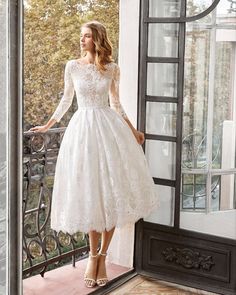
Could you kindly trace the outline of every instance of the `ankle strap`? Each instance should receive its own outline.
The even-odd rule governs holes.
[[[99,254],[103,256],[106,256],[107,254],[108,253],[103,253],[99,251]]]
[[[89,256],[93,257],[97,257],[98,254],[94,255],[93,256],[89,250]]]

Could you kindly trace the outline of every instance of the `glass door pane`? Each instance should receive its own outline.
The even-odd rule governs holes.
[[[236,33],[236,12],[232,9],[229,1],[223,0],[212,13],[200,22],[187,23],[186,30],[185,69],[183,119],[182,162],[181,205],[181,213],[180,224],[182,228],[206,233],[214,235],[236,239],[236,195],[235,182],[236,168],[235,164],[236,150]],[[206,6],[210,5],[209,1],[201,1]],[[199,3],[199,11],[203,8]]]
[[[147,24],[147,41],[148,41],[146,53],[146,78],[145,101],[145,131],[146,135],[145,148],[145,153],[150,169],[151,173],[155,180],[158,197],[160,198],[161,208],[152,213],[153,214],[144,220],[173,227],[174,224],[175,183],[176,177],[176,139],[177,119],[178,115],[177,110],[177,104],[178,100],[177,95],[178,65],[179,51],[178,53],[179,41],[179,35],[180,25],[177,23],[159,23],[154,21]],[[165,1],[149,0],[149,17],[176,17],[180,16],[180,1]]]
[[[187,8],[186,13],[187,17],[193,16],[202,13],[204,11],[212,4],[213,0],[187,0]]]
[[[177,24],[152,23],[148,25],[148,56],[151,57],[177,57],[178,55],[178,35],[179,25]]]
[[[148,63],[147,66],[147,95],[154,96],[161,96],[176,97],[177,93],[177,73],[178,65],[174,63]]]
[[[176,166],[175,168],[176,162],[175,158],[176,150],[176,143],[174,142],[163,141],[157,140],[146,140],[145,149],[146,157],[153,177],[166,179],[175,180],[175,172]]]
[[[153,102],[147,101],[146,106],[146,133],[161,135],[172,136],[176,136],[176,129],[177,109],[177,105],[174,103],[157,102]]]
[[[179,17],[180,15],[180,0],[149,0],[149,17]]]
[[[160,204],[159,208],[146,218],[143,220],[149,222],[172,226],[174,225],[174,206],[175,188],[167,186],[157,185],[156,186],[156,190],[159,197],[160,203]]]

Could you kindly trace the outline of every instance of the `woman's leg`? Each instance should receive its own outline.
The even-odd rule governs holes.
[[[115,228],[115,227],[110,230],[111,231],[106,231],[106,230],[102,232],[101,245],[101,247],[100,252],[105,253],[106,253],[110,244],[110,242],[112,238]]]
[[[92,255],[96,255],[97,254],[97,250],[99,242],[99,239],[101,235],[101,233],[94,231],[90,231],[89,233],[89,237],[90,251]]]
[[[105,260],[106,256],[104,255],[99,255],[98,262],[97,280],[100,280],[100,284],[103,285],[106,283],[107,279]],[[102,233],[101,244],[100,253],[105,254],[106,254],[112,238],[115,228],[115,227],[109,231],[103,231]]]
[[[96,255],[97,255],[97,250],[100,236],[102,234],[95,231],[90,231],[89,234],[90,252],[90,253],[86,269],[84,278],[85,278],[86,285],[89,287],[93,287],[95,284],[96,277],[97,271],[97,267],[98,257],[92,257]]]

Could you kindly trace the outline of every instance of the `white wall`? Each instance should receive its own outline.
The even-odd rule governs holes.
[[[139,36],[139,0],[120,0],[120,25],[119,48],[120,83],[120,100],[132,124],[137,128],[137,95],[138,83],[138,58]],[[134,235],[134,226],[127,226],[120,229],[116,228],[108,251],[108,259],[110,262],[129,267],[133,266]]]
[[[119,48],[119,63],[121,71],[120,91],[120,95],[121,101],[132,123],[136,128],[137,116],[137,109],[138,69],[138,58],[139,36],[139,0],[120,0],[120,25]]]

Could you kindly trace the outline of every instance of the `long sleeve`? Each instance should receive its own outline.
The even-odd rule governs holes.
[[[119,94],[120,73],[120,69],[118,65],[116,64],[114,69],[111,83],[109,91],[109,99],[110,107],[116,111],[118,113],[124,118],[127,118],[127,114],[126,114],[122,105],[120,101]]]
[[[65,68],[64,77],[64,92],[62,97],[56,109],[51,117],[51,119],[55,119],[58,123],[60,121],[63,116],[67,111],[71,105],[73,100],[74,94],[74,87],[71,75],[71,71],[70,62],[69,60],[66,64]]]

